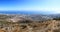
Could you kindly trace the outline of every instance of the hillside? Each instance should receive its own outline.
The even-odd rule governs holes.
[[[60,20],[58,18],[54,19],[53,17],[53,19],[47,16],[43,15],[11,15],[5,14],[7,15],[3,14],[5,15],[0,15],[0,32],[60,32]],[[58,20],[57,21],[57,19],[58,19]],[[41,20],[43,21],[40,21]]]

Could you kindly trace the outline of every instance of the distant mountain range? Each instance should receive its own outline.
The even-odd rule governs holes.
[[[0,14],[55,14],[51,11],[26,11],[20,10],[22,11],[14,10],[9,10],[7,11],[0,11]]]
[[[36,11],[0,11],[1,14],[38,14]],[[41,14],[39,13],[39,14]]]

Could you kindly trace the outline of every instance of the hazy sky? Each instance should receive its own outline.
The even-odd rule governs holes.
[[[57,13],[60,13],[60,0],[0,0],[0,10],[31,10],[44,11],[53,11]]]

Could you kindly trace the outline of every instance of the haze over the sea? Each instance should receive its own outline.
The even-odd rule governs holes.
[[[17,13],[27,13],[25,14],[29,13],[34,14],[34,13],[37,14],[56,14],[60,13],[60,0],[0,0],[0,13],[4,13],[2,12],[7,13],[11,12],[9,13],[16,13],[17,10]],[[10,11],[8,12],[6,11]]]

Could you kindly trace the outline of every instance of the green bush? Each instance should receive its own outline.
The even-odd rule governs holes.
[[[59,18],[53,18],[53,20],[60,20],[60,16]]]

